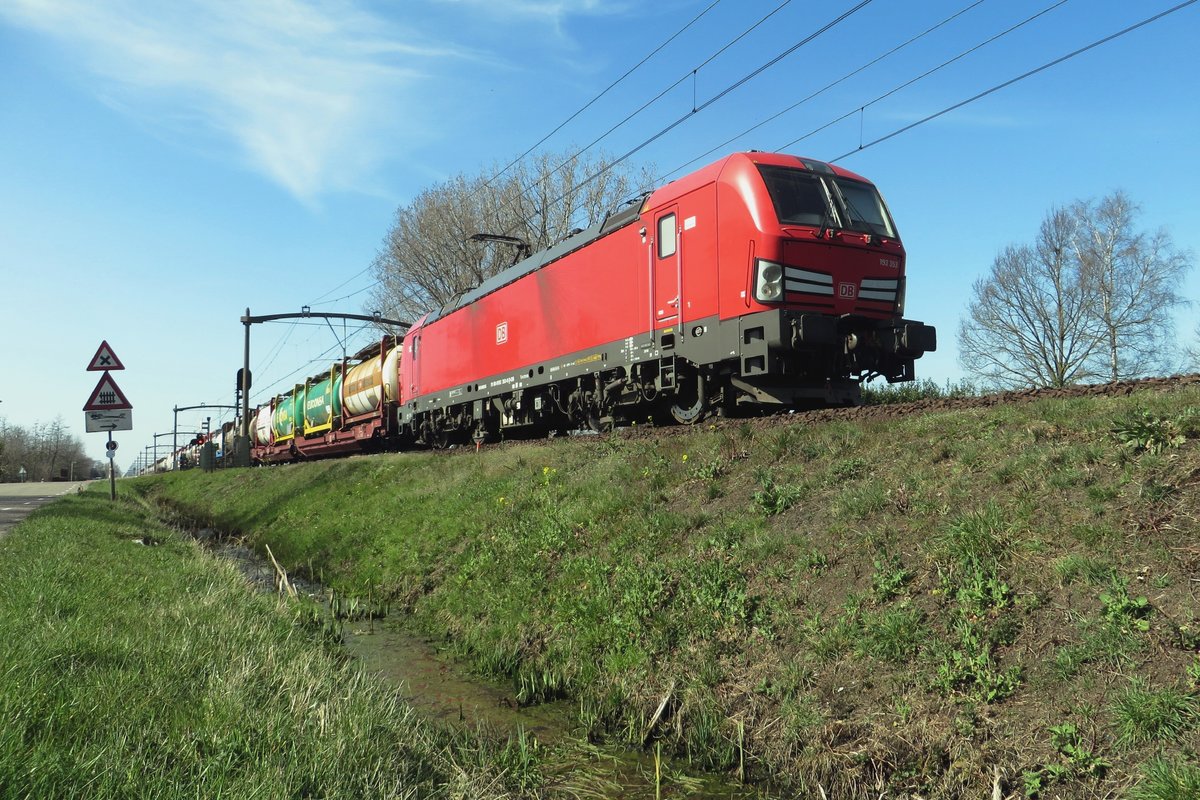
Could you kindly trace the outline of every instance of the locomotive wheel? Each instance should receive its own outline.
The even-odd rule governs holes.
[[[496,433],[484,424],[480,424],[472,431],[472,441],[476,446],[494,442],[500,438]]]
[[[699,422],[705,418],[707,411],[707,401],[705,380],[703,374],[697,373],[695,377],[695,381],[690,389],[683,385],[676,396],[676,402],[670,406],[669,411],[675,422],[684,425],[690,425]]]
[[[611,418],[606,418],[602,419],[597,413],[588,413],[587,420],[588,429],[597,433],[607,433],[612,431],[613,425]]]

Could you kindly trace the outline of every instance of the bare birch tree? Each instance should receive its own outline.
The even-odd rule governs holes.
[[[1084,272],[1098,294],[1096,312],[1102,340],[1098,356],[1103,359],[1105,377],[1112,381],[1149,374],[1171,368],[1176,351],[1170,313],[1184,302],[1178,291],[1191,259],[1173,247],[1170,235],[1163,229],[1150,233],[1136,231],[1135,223],[1139,208],[1123,191],[1118,190],[1096,202],[1081,202],[1073,209],[1080,226],[1079,254]]]
[[[610,210],[639,193],[648,173],[612,166],[606,157],[590,159],[545,154],[519,163],[497,178],[498,167],[474,177],[459,175],[422,191],[410,204],[399,208],[372,267],[377,283],[371,297],[372,307],[394,318],[413,319],[445,303],[513,264],[522,253],[513,242],[473,240],[475,234],[490,234],[527,242],[532,253],[551,246],[578,230],[599,221]]]
[[[995,260],[988,275],[974,282],[973,299],[959,325],[960,361],[970,373],[991,384],[1004,387],[1063,386],[1092,377],[1091,358],[1096,346],[1096,327],[1089,310],[1095,295],[1084,278],[1073,249],[1078,227],[1072,213],[1065,209],[1053,209],[1043,221],[1035,245],[1008,246]]]
[[[1146,234],[1134,229],[1138,207],[1120,190],[1097,202],[1077,202],[1067,209],[1053,209],[1042,223],[1035,246],[1010,246],[996,259],[989,274],[974,283],[972,300],[959,326],[960,362],[970,374],[999,387],[1059,386],[1095,380],[1116,380],[1150,374],[1169,368],[1177,351],[1171,332],[1173,310],[1184,302],[1178,291],[1192,257],[1175,249],[1166,230]]]

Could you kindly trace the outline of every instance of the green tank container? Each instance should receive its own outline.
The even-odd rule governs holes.
[[[310,382],[306,388],[304,407],[304,435],[311,435],[331,430],[337,417],[341,417],[341,376],[331,372],[330,377],[315,383]]]
[[[295,390],[279,397],[276,402],[275,410],[272,420],[272,425],[275,441],[279,442],[291,439],[295,436],[297,415],[295,413]],[[298,387],[301,391],[304,387]]]

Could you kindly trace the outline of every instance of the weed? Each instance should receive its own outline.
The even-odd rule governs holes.
[[[1085,747],[1078,729],[1070,722],[1049,728],[1052,744],[1059,753],[1066,757],[1069,766],[1073,774],[1085,774],[1101,778],[1111,766],[1110,762],[1094,754],[1091,749]]]
[[[832,483],[838,483],[856,479],[866,474],[869,465],[865,458],[856,456],[836,462],[830,470],[828,479]]]
[[[795,486],[778,484],[772,474],[763,468],[756,471],[756,479],[760,488],[751,496],[756,507],[763,513],[769,516],[778,514],[790,508],[801,499],[803,493],[801,489]]]
[[[957,627],[957,642],[942,647],[937,668],[936,684],[948,694],[960,691],[979,702],[989,704],[1010,697],[1020,684],[1021,668],[1015,665],[1003,670],[998,666],[993,656],[982,625],[964,618],[959,620]]]
[[[1068,722],[1049,727],[1051,744],[1063,759],[1060,763],[1047,764],[1024,772],[1022,777],[1026,797],[1033,798],[1040,797],[1042,792],[1054,785],[1082,776],[1102,778],[1112,766],[1110,762],[1094,753],[1091,748],[1086,746],[1076,725]]]
[[[1120,444],[1135,454],[1146,452],[1153,454],[1160,453],[1164,449],[1178,447],[1186,440],[1181,428],[1182,418],[1169,418],[1157,415],[1146,409],[1142,409],[1127,416],[1113,425],[1112,433]]]
[[[814,574],[822,574],[827,570],[829,563],[828,557],[823,553],[816,549],[812,549],[801,557],[799,561],[800,566],[805,569]]]
[[[1027,798],[1039,798],[1042,792],[1055,784],[1068,779],[1069,771],[1064,765],[1056,764],[1043,766],[1036,769],[1023,772],[1022,777],[1024,793]]]
[[[956,600],[961,611],[969,615],[978,615],[1003,609],[1011,604],[1011,589],[995,570],[975,567],[958,576],[956,585],[948,576],[943,576],[943,584]]]
[[[1117,697],[1111,709],[1112,716],[1117,732],[1117,743],[1127,748],[1153,741],[1169,740],[1192,726],[1197,714],[1196,699],[1172,687],[1152,689],[1143,678],[1135,677],[1130,679],[1130,686]]]
[[[899,594],[900,590],[912,579],[912,573],[904,567],[898,554],[889,556],[885,553],[881,553],[874,562],[875,571],[872,576],[872,587],[875,600],[880,603],[886,602]]]
[[[1101,593],[1100,599],[1104,607],[1104,618],[1114,625],[1125,631],[1132,629],[1144,632],[1150,628],[1148,617],[1153,609],[1145,596],[1134,598],[1128,594],[1128,581],[1113,576],[1109,589]]]
[[[712,482],[725,475],[728,471],[732,463],[729,459],[719,455],[713,456],[693,465],[689,471],[688,476],[690,480],[694,480]],[[687,455],[685,453],[682,460],[686,463]]]

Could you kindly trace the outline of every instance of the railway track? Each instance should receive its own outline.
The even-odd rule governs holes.
[[[979,409],[1052,399],[1069,399],[1085,397],[1120,397],[1143,391],[1169,392],[1191,387],[1200,387],[1200,372],[1179,375],[1059,388],[1012,390],[973,396],[939,398],[910,402],[817,409],[753,417],[709,417],[701,425],[719,428],[732,425],[749,425],[756,429],[767,429],[783,425],[816,424],[837,421],[868,421],[906,418],[914,415],[966,409]],[[671,425],[666,426],[634,425],[621,427],[609,433],[590,435],[581,438],[591,439],[595,436],[613,436],[625,438],[665,438],[690,434],[697,426]],[[507,440],[496,444],[483,445],[490,448],[521,445],[533,440]],[[461,452],[470,448],[462,448],[455,451]]]

